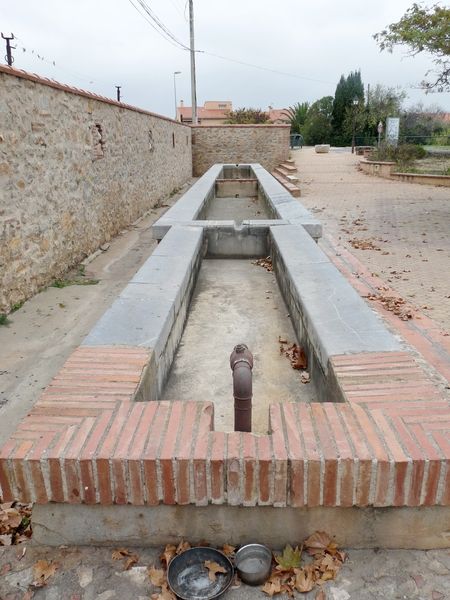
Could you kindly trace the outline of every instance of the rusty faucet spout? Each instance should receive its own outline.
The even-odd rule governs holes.
[[[251,432],[252,418],[252,379],[253,355],[245,344],[238,344],[234,349],[230,356],[230,364],[233,374],[234,416],[234,427],[235,431]]]

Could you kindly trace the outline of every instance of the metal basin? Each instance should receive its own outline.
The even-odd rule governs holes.
[[[261,544],[249,544],[240,548],[236,554],[235,559],[235,566],[242,581],[249,585],[259,585],[264,583],[270,575],[272,564],[272,553],[270,549]]]
[[[233,581],[234,571],[232,564],[225,554],[215,549],[206,547],[192,548],[173,558],[169,565],[167,575],[169,586],[173,593],[182,600],[211,600],[219,597],[227,590]],[[217,563],[227,571],[224,573],[217,573],[215,581],[211,581],[209,577],[209,571],[205,565],[205,561],[213,561]]]

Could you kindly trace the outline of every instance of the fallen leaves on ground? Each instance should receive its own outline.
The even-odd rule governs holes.
[[[128,570],[137,563],[139,559],[138,555],[124,548],[120,548],[113,551],[112,556],[112,560],[124,560],[124,570]]]
[[[9,546],[18,544],[29,540],[32,534],[31,523],[31,505],[27,504],[22,504],[18,502],[9,502],[0,504],[0,546]]]
[[[230,545],[228,544],[224,544],[222,548],[222,552],[227,556],[232,556],[234,555],[236,550],[235,546]]]
[[[280,345],[280,354],[284,354],[288,359],[293,369],[298,370],[303,370],[303,371],[307,369],[307,357],[304,349],[295,343],[291,343],[286,339],[284,339],[279,335],[278,341]],[[304,372],[301,377],[302,383],[307,383],[310,381],[310,377],[308,373]]]
[[[267,256],[267,257],[259,259],[253,262],[252,264],[263,267],[264,268],[269,272],[273,272],[273,265],[272,260],[270,256]]]
[[[154,600],[177,600],[177,598],[175,594],[170,590],[167,584],[163,584],[161,592],[152,594],[151,599]]]
[[[275,557],[277,564],[269,579],[262,588],[262,591],[271,597],[278,594],[285,593],[294,598],[294,592],[306,593],[312,590],[317,586],[321,586],[328,581],[334,580],[346,557],[345,552],[341,551],[329,535],[324,532],[315,532],[304,542],[302,547],[293,549],[288,544],[281,555]],[[325,593],[321,588],[316,596],[316,600],[326,600]],[[307,556],[302,562],[302,549]]]
[[[371,250],[380,251],[381,249],[380,247],[376,246],[372,240],[370,239],[363,239],[353,238],[348,241],[353,248],[363,250]]]
[[[166,575],[164,569],[158,569],[153,566],[151,566],[148,571],[151,582],[155,587],[163,587],[163,586],[166,582]]]
[[[44,560],[40,560],[35,563],[33,567],[33,571],[34,579],[32,585],[33,587],[38,588],[42,587],[46,585],[48,579],[54,575],[58,567],[58,563],[50,562]]]
[[[208,569],[208,574],[209,578],[212,582],[216,581],[216,574],[219,573],[227,573],[227,570],[216,562],[208,560],[204,562],[204,566]]]
[[[390,296],[382,294],[371,293],[364,297],[374,302],[375,301],[380,302],[385,309],[389,311],[398,316],[401,320],[406,321],[414,317],[413,311],[403,298],[396,296]]]
[[[294,568],[300,567],[302,549],[297,546],[294,550],[291,545],[288,544],[284,549],[282,555],[275,555],[275,560],[277,564],[276,569],[280,571],[288,571]]]

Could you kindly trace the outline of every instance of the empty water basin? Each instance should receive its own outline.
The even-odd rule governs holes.
[[[296,338],[288,312],[273,273],[267,271],[250,260],[222,259],[204,259],[200,270],[187,321],[162,398],[166,400],[184,400],[213,401],[215,405],[215,430],[232,431],[234,426],[234,417],[231,369],[229,365],[229,356],[234,346],[241,342],[246,343],[254,354],[253,383],[253,421],[252,432],[267,433],[269,405],[277,402],[318,401],[314,383],[302,384],[300,371],[292,369],[289,360],[280,353],[279,338],[295,342]]]

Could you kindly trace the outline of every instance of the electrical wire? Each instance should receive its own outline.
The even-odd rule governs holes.
[[[270,72],[277,74],[309,81],[326,84],[333,84],[336,82],[331,82],[312,78],[282,71],[242,61],[203,50],[197,50],[196,53],[206,54],[207,55],[246,66]]]
[[[196,54],[203,54],[252,68],[269,72],[284,76],[330,85],[334,85],[335,82],[331,82],[299,75],[278,70],[250,63],[236,59],[210,52],[206,50],[196,50]],[[152,23],[146,19],[154,29],[168,41],[186,51],[190,51],[189,47],[178,40],[157,16],[144,0],[135,0],[152,20]],[[141,13],[133,3],[133,0],[128,0],[145,19],[147,17]],[[186,16],[186,9],[188,4],[188,0],[186,0],[184,12]]]
[[[174,46],[180,48],[184,50],[189,50],[189,48],[182,43],[177,40],[173,34],[168,35],[162,28],[156,25],[154,18],[150,14],[150,10],[145,8],[141,5],[146,3],[141,2],[141,0],[136,1],[140,4],[147,14],[143,14],[139,9],[134,3],[133,0],[129,0],[130,3],[135,9],[150,25],[157,33]],[[151,17],[151,21],[147,16],[147,15]]]
[[[144,0],[136,0],[139,5],[145,12],[150,18],[152,22],[150,22],[146,17],[146,19],[156,31],[166,39],[177,45],[183,49],[189,51],[190,49],[188,46],[178,40],[174,34],[168,29],[155,13],[148,5]],[[132,0],[129,0],[130,2],[141,15],[145,17],[138,9]]]

